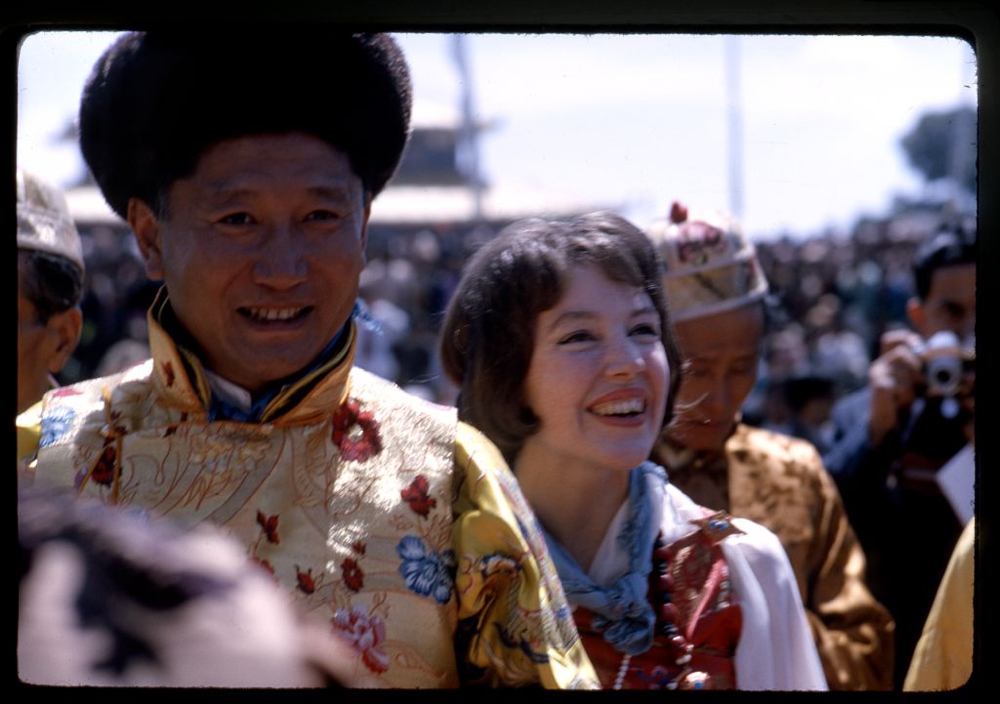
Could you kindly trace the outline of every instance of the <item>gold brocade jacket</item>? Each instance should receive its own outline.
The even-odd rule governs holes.
[[[917,644],[903,684],[903,691],[941,691],[959,688],[967,683],[973,674],[974,664],[974,640],[975,624],[974,601],[976,569],[976,520],[973,516],[966,524],[953,551]]]
[[[791,561],[830,690],[887,690],[892,688],[895,625],[889,612],[872,596],[865,583],[866,558],[844,511],[840,496],[815,447],[806,441],[739,423],[725,445],[725,457],[707,462],[688,449],[679,449],[662,437],[651,457],[667,469],[669,480],[699,504],[758,522],[777,534]]]
[[[457,420],[455,409],[430,404],[352,365],[356,331],[351,323],[347,351],[304,396],[292,394],[262,422],[206,421],[207,387],[199,363],[175,343],[150,314],[152,359],[119,374],[58,389],[44,398],[39,447],[33,466],[34,481],[74,488],[80,494],[167,517],[183,527],[211,521],[238,540],[253,560],[272,573],[298,607],[353,642],[357,656],[355,668],[386,688],[438,688],[472,684],[511,686],[539,684],[547,688],[597,688],[599,683],[573,625],[572,616],[535,519],[498,450],[476,430]]]

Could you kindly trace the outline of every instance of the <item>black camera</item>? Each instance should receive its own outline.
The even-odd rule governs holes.
[[[964,346],[952,331],[940,331],[933,335],[916,348],[916,352],[923,362],[923,368],[926,385],[925,397],[943,400],[942,411],[948,416],[948,408],[954,406],[957,411],[957,404],[954,400],[962,391],[966,371],[974,358],[974,353]]]
[[[949,331],[941,331],[931,336],[926,342],[921,351],[921,356],[924,362],[924,373],[927,384],[927,396],[954,396],[958,391],[962,378],[964,367],[964,357],[963,350],[956,335]]]
[[[900,477],[909,477],[908,481],[915,480],[909,469],[938,469],[968,443],[968,424],[972,419],[973,407],[968,402],[975,392],[975,356],[974,337],[963,342],[954,333],[945,331],[935,334],[911,348],[921,361],[925,383],[917,390],[920,397],[913,407],[914,414],[904,439],[904,450],[896,470]]]

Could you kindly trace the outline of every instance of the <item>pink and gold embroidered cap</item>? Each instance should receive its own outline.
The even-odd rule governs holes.
[[[738,222],[725,214],[717,212],[690,214],[684,205],[674,202],[668,218],[652,222],[647,233],[658,249],[665,262],[664,287],[671,318],[676,321],[705,316],[725,311],[764,298],[768,285],[752,244],[746,239]]]
[[[62,257],[76,264],[81,271],[85,270],[81,241],[64,196],[57,188],[18,168],[17,173],[17,245],[19,249],[37,250]]]

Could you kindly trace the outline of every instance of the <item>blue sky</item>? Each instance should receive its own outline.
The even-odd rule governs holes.
[[[481,139],[480,163],[486,180],[499,192],[540,194],[615,208],[641,225],[665,213],[674,198],[698,207],[737,211],[750,236],[765,238],[783,231],[809,235],[830,226],[848,227],[860,215],[885,213],[894,194],[916,195],[923,182],[907,164],[898,142],[924,112],[978,104],[975,56],[966,42],[952,37],[747,35],[734,40],[721,35],[526,35],[474,34],[465,38],[472,101],[478,118],[491,124]],[[74,114],[81,86],[93,62],[115,35],[58,32],[30,36],[22,46],[19,67],[19,164],[63,186],[83,167],[74,145],[60,145],[55,138]],[[457,110],[462,93],[448,35],[399,34],[400,41],[410,60],[419,117]]]

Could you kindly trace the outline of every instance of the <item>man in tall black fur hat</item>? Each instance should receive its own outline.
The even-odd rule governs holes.
[[[34,481],[67,486],[110,503],[149,509],[184,525],[213,522],[243,542],[251,558],[273,573],[300,606],[355,644],[355,669],[385,687],[446,687],[469,683],[589,688],[597,681],[577,638],[566,602],[533,518],[499,452],[448,408],[433,406],[354,366],[357,300],[372,202],[393,175],[408,139],[412,86],[404,56],[391,36],[291,25],[268,31],[236,26],[226,31],[128,33],[120,37],[98,61],[84,91],[80,112],[80,142],[84,156],[111,207],[129,222],[151,278],[164,283],[148,315],[152,360],[115,375],[78,384],[45,397]]]

